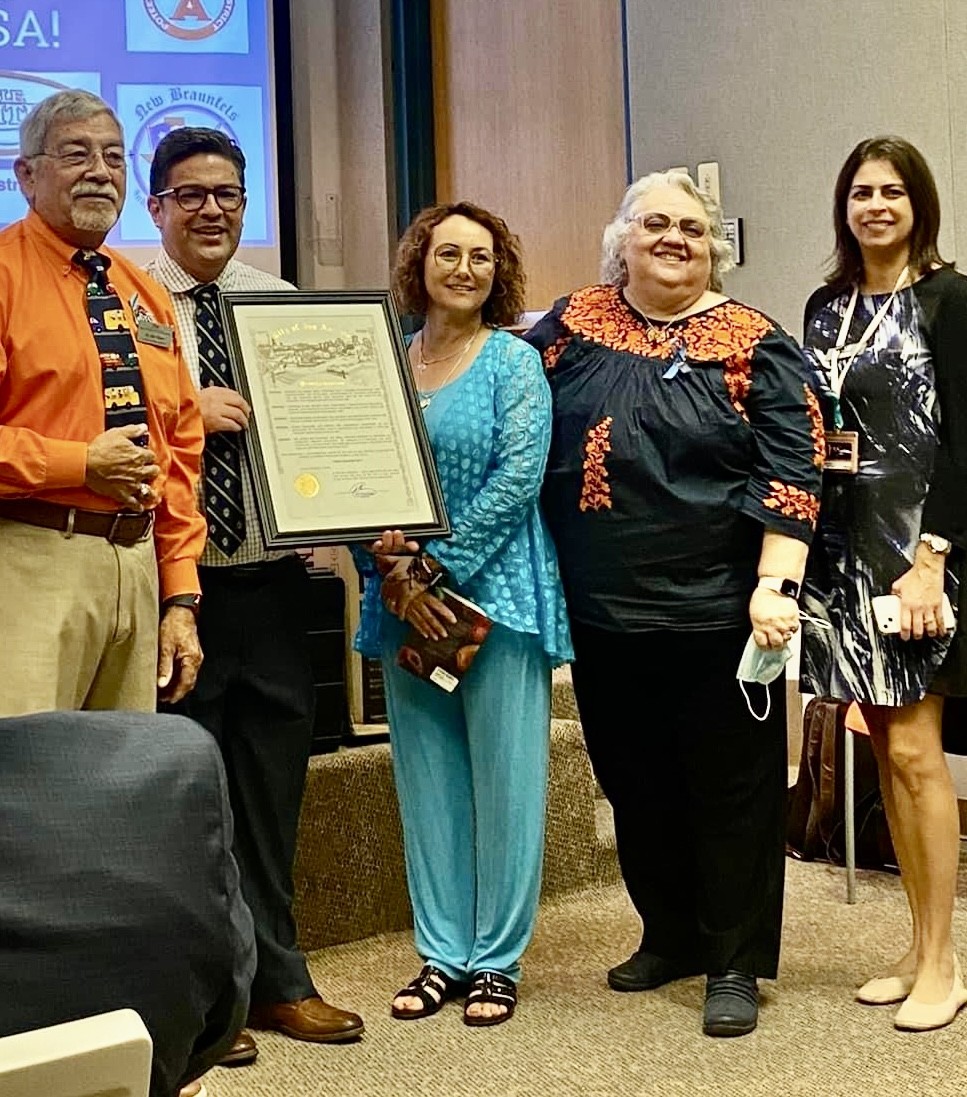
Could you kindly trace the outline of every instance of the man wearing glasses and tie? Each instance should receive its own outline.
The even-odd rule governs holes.
[[[0,589],[4,590],[0,611],[0,717],[52,710],[107,709],[154,711],[157,695],[176,701],[192,688],[201,658],[195,623],[199,587],[196,564],[205,540],[205,524],[193,500],[204,434],[197,399],[178,346],[170,301],[154,282],[118,253],[103,245],[124,203],[127,162],[119,120],[104,101],[87,91],[64,90],[42,101],[22,120],[15,174],[30,208],[26,216],[0,233]]]
[[[219,293],[226,291],[292,290],[292,285],[236,260],[245,207],[245,159],[241,149],[222,132],[202,127],[182,127],[169,132],[157,146],[150,171],[149,213],[161,234],[162,248],[146,269],[171,293],[186,361],[198,387],[205,432],[204,468],[200,503],[208,521],[208,541],[199,567],[203,594],[198,629],[207,656],[195,690],[178,708],[207,728],[218,741],[226,764],[235,823],[235,848],[244,894],[254,916],[259,964],[252,989],[251,1025],[313,1042],[340,1042],[360,1037],[364,1024],[356,1014],[330,1006],[318,996],[298,946],[292,913],[292,860],[312,730],[314,694],[305,635],[305,608],[309,600],[309,578],[296,555],[265,550],[241,439],[251,408],[235,388],[219,315]],[[250,1063],[258,1052],[252,1036],[244,1030],[225,1061]]]

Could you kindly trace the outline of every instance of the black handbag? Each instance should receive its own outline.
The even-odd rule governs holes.
[[[868,736],[850,731],[844,726],[848,703],[817,697],[809,702],[804,714],[802,751],[797,782],[789,789],[787,809],[787,853],[801,860],[821,860],[840,865],[846,864],[844,768],[845,735],[854,735],[855,835],[856,863],[859,867],[899,872],[880,792],[877,767]]]

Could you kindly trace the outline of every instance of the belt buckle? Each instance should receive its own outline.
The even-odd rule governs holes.
[[[109,543],[113,544],[118,543],[117,537],[121,523],[126,514],[122,511],[116,511],[105,538]]]
[[[152,530],[154,522],[154,510],[138,513],[121,511],[115,512],[111,525],[106,535],[106,539],[109,543],[121,545],[127,547],[147,540]],[[120,536],[121,523],[127,520],[136,521],[144,518],[144,527],[138,536],[133,538]]]

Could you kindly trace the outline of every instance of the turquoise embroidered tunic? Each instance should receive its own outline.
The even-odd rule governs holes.
[[[552,402],[539,355],[534,349],[507,332],[494,330],[469,368],[453,381],[438,390],[423,413],[453,531],[451,538],[431,539],[424,547],[449,571],[448,585],[479,605],[496,622],[516,631],[538,635],[553,666],[573,659],[566,610],[555,551],[539,509],[539,496],[550,443]],[[382,609],[379,580],[368,552],[357,547],[353,554],[366,582],[355,647],[367,657],[380,657]]]

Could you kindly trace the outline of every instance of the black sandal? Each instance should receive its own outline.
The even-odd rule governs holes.
[[[393,1018],[405,1020],[428,1017],[438,1012],[446,1001],[456,996],[460,988],[460,984],[432,965],[426,964],[415,979],[397,993],[391,1006],[391,1014]],[[402,997],[416,997],[422,1002],[422,1009],[404,1009],[397,1007],[396,1000]]]
[[[466,1025],[476,1027],[493,1026],[507,1021],[513,1016],[517,1002],[517,988],[513,980],[496,971],[484,970],[473,974],[470,990],[465,1003],[463,1020]],[[490,1016],[474,1015],[467,1012],[469,1007],[475,1004],[493,1004],[506,1007],[506,1012]]]

